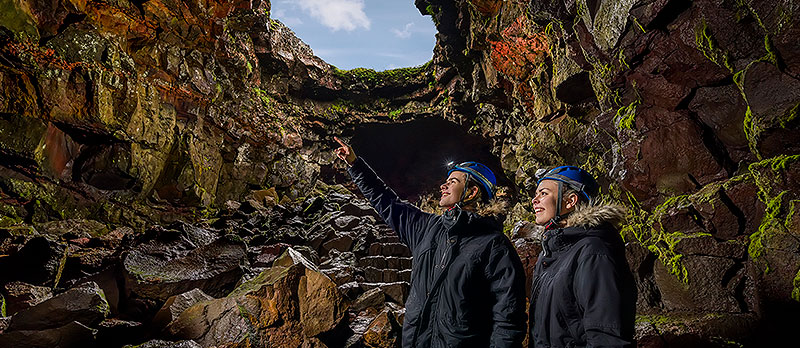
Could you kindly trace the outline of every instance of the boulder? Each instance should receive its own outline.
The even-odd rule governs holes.
[[[743,78],[743,92],[746,96],[750,112],[744,122],[744,131],[750,142],[752,151],[765,157],[772,157],[780,154],[795,153],[799,150],[800,136],[798,130],[798,104],[800,104],[800,82],[797,78],[781,72],[779,68],[769,62],[757,62],[747,68]]]
[[[140,341],[146,335],[145,326],[142,322],[122,320],[118,319],[105,319],[97,325],[96,346],[101,347],[119,347],[127,343]]]
[[[182,312],[193,305],[200,302],[213,300],[214,298],[206,294],[201,290],[196,288],[187,292],[169,297],[162,307],[153,318],[151,324],[152,326],[160,329],[166,327],[170,323],[179,317]]]
[[[645,315],[637,317],[635,338],[638,347],[647,348],[682,347],[702,347],[721,348],[741,345],[737,341],[750,335],[755,331],[755,313],[737,314],[729,314],[678,312],[665,314]],[[727,341],[718,340],[721,337],[725,337]]]
[[[661,299],[666,309],[672,311],[684,311],[726,313],[746,313],[752,311],[757,304],[754,291],[755,281],[749,274],[749,268],[732,259],[709,256],[684,255],[681,259],[681,263],[687,270],[687,282],[685,283],[669,272],[663,264],[658,261],[655,265],[655,280],[661,294]]]
[[[43,223],[36,225],[37,230],[44,234],[59,236],[67,234],[73,238],[86,237],[100,237],[108,233],[109,229],[106,224],[93,220],[69,219],[64,220],[60,220]]]
[[[390,348],[399,347],[401,336],[401,327],[392,311],[388,309],[386,309],[379,314],[369,325],[363,335],[364,341],[367,347],[384,348]]]
[[[349,308],[352,311],[357,313],[368,308],[377,308],[381,307],[386,300],[386,296],[380,287],[376,287],[372,289],[365,292],[358,297]]]
[[[49,287],[37,286],[22,282],[15,281],[9,283],[4,286],[5,304],[6,313],[5,314],[10,316],[20,311],[34,306],[52,297],[52,291]]]
[[[92,329],[81,323],[73,321],[63,326],[40,330],[36,329],[32,330],[24,330],[10,331],[0,334],[0,346],[4,347],[25,348],[39,348],[43,347],[64,348],[92,346],[97,330]]]
[[[238,287],[226,297],[214,300],[197,303],[180,314],[166,329],[168,335],[176,339],[191,339],[205,347],[228,344],[240,344],[286,346],[298,346],[303,345],[320,346],[324,334],[336,328],[342,320],[347,306],[334,282],[308,265],[314,265],[290,247],[270,268]]]
[[[57,284],[59,272],[63,270],[64,257],[67,250],[67,245],[45,236],[38,236],[29,239],[19,251],[7,257],[0,258],[0,269],[5,270],[0,273],[0,283],[15,281],[20,281],[36,285],[51,286]]]
[[[161,300],[165,300],[172,296],[198,288],[212,296],[222,296],[235,285],[243,273],[240,265],[247,262],[246,248],[243,243],[230,238],[224,237],[202,246],[187,251],[183,251],[191,246],[186,243],[176,244],[166,244],[156,241],[133,249],[123,258],[126,290],[141,297]]]
[[[67,291],[30,308],[21,311],[12,316],[8,331],[53,329],[67,325],[71,322],[79,322],[84,325],[92,326],[103,320],[109,314],[109,306],[102,290],[94,283],[87,283]]]

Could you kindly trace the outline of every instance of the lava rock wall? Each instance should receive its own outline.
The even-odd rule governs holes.
[[[799,152],[798,109],[800,102],[798,75],[800,48],[794,41],[800,27],[797,3],[789,1],[467,1],[417,1],[420,11],[431,15],[439,30],[436,60],[447,61],[456,71],[450,85],[458,92],[451,106],[462,113],[452,120],[474,119],[480,133],[494,140],[506,174],[514,179],[521,194],[508,222],[531,219],[525,193],[535,185],[535,169],[562,164],[580,165],[601,179],[604,198],[629,207],[628,223],[622,230],[639,287],[637,334],[642,345],[712,343],[712,337],[742,338],[781,342],[792,336],[779,323],[798,314],[800,298],[800,249],[797,220]]]

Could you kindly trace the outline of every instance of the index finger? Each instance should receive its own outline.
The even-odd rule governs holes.
[[[338,137],[334,136],[334,139],[343,147],[350,147],[340,139]]]

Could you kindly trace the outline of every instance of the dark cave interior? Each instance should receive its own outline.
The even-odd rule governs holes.
[[[361,125],[355,129],[351,142],[356,154],[365,159],[385,182],[403,199],[415,202],[421,195],[438,192],[438,188],[447,176],[447,163],[451,161],[458,163],[466,161],[476,161],[486,165],[496,174],[498,186],[505,186],[512,195],[514,191],[510,182],[503,172],[498,158],[491,153],[491,144],[487,139],[468,133],[462,126],[445,120],[428,118],[400,124],[384,124],[374,123]]]

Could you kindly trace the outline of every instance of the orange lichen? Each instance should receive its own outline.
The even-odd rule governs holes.
[[[130,76],[130,72],[118,71],[112,70],[99,63],[73,62],[68,61],[57,54],[55,50],[46,47],[42,47],[34,43],[27,41],[21,42],[9,42],[0,50],[18,58],[23,62],[35,64],[44,68],[70,71],[81,68],[88,70],[101,71],[113,73],[119,76]]]
[[[538,71],[549,50],[548,38],[542,33],[536,32],[530,27],[529,22],[525,16],[520,16],[508,27],[501,32],[501,36],[502,40],[496,41],[489,41],[492,47],[491,56],[491,60],[495,69],[512,79],[518,81],[525,81],[533,72]]]
[[[501,32],[501,40],[489,42],[492,48],[490,56],[493,67],[505,77],[513,83],[513,94],[520,98],[526,110],[532,110],[535,93],[530,84],[530,80],[543,70],[546,57],[549,53],[549,44],[548,39],[543,32],[536,31],[525,16],[520,16],[508,27]]]

